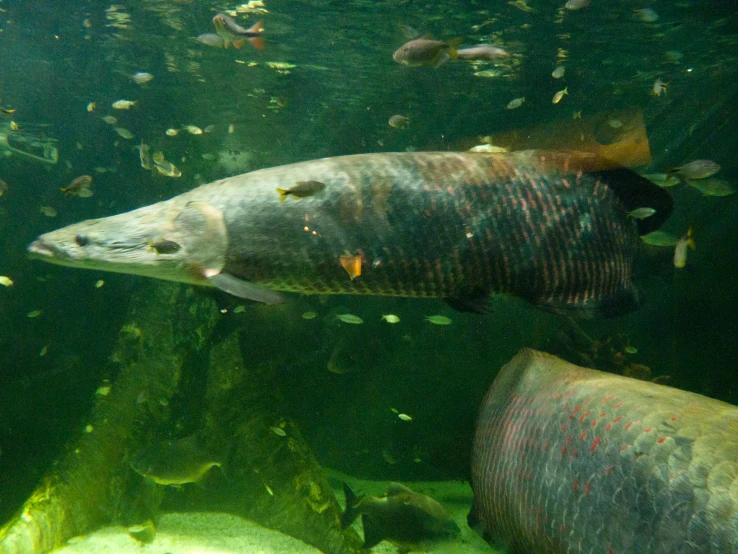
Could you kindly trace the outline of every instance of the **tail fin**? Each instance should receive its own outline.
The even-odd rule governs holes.
[[[237,49],[239,49],[245,44],[245,40],[244,39],[240,39],[232,42],[233,46]]]
[[[251,46],[258,50],[264,50],[265,46],[263,39],[259,38],[249,38],[248,41]]]
[[[361,499],[357,496],[345,481],[343,485],[346,503],[346,509],[341,515],[341,529],[345,529],[352,524],[359,514],[358,510],[356,509]]]
[[[281,188],[277,188],[276,190],[280,195],[280,202],[284,202],[286,200],[287,196],[290,193],[286,190]]]
[[[264,30],[263,22],[259,21],[252,26],[248,29],[246,31],[245,35],[250,37],[248,41],[251,46],[258,50],[263,50],[265,46],[263,39],[259,38],[259,34]]]

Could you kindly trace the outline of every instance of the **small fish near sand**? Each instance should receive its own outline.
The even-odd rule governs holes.
[[[295,186],[288,189],[278,188],[276,189],[280,196],[280,202],[284,202],[288,196],[291,196],[298,200],[312,196],[322,191],[325,187],[324,183],[317,181],[298,181]]]
[[[161,485],[181,485],[189,483],[195,483],[203,479],[212,467],[222,467],[222,462],[220,458],[206,451],[199,442],[196,434],[185,438],[165,441],[153,445],[137,454],[131,462],[131,467],[139,474]]]
[[[220,13],[214,16],[212,20],[218,34],[224,41],[223,45],[226,49],[231,45],[238,49],[242,47],[247,41],[250,45],[258,50],[263,50],[265,46],[263,40],[260,36],[264,29],[262,21],[256,23],[247,29],[237,24],[234,19],[224,14]]]
[[[455,60],[458,58],[457,47],[461,42],[462,38],[460,37],[447,42],[432,39],[429,35],[424,37],[407,42],[398,48],[393,54],[393,60],[403,65],[416,67],[421,66],[431,66],[436,68],[450,59]]]
[[[92,177],[88,175],[83,175],[76,178],[66,187],[59,189],[67,196],[74,196],[82,198],[87,198],[93,196],[93,192],[91,188],[92,181]]]
[[[418,493],[399,483],[390,483],[385,496],[379,497],[365,496],[359,498],[345,482],[344,489],[346,501],[346,509],[341,517],[341,527],[345,528],[352,524],[358,517],[362,517],[364,533],[364,548],[371,548],[384,540],[390,541],[405,550],[424,549],[433,542],[445,540],[452,540],[459,536],[460,529],[440,503],[428,496]]]

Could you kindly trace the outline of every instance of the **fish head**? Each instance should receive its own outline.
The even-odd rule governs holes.
[[[65,266],[138,275],[194,284],[207,284],[206,278],[219,273],[225,263],[227,237],[223,213],[205,202],[178,202],[167,201],[110,217],[83,221],[39,236],[28,248],[29,257]],[[159,248],[160,244],[166,244],[167,248]]]

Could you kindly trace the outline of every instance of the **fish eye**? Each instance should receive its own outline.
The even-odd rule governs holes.
[[[81,247],[87,245],[89,240],[88,240],[87,236],[81,234],[77,234],[79,235],[76,235],[75,240],[76,244]]]

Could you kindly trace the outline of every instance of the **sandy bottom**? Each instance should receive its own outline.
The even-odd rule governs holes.
[[[318,550],[294,538],[233,515],[220,513],[171,513],[162,516],[159,521],[155,540],[147,545],[142,545],[129,536],[125,528],[117,526],[105,527],[89,535],[72,539],[68,545],[53,552],[57,554],[89,554],[93,553],[132,554],[321,554]],[[439,542],[419,552],[446,554],[487,554],[499,552],[493,549],[466,525],[466,517],[471,504],[472,494],[469,484],[461,482],[413,482],[404,484],[417,492],[429,495],[444,505],[462,530],[461,536],[453,542]],[[344,505],[342,482],[346,481],[357,494],[382,495],[390,481],[364,481],[336,472],[328,471],[329,478],[336,491],[337,499]],[[385,541],[372,548],[372,552],[378,554],[396,554],[399,550],[393,545]],[[360,521],[355,522],[356,531],[363,537]]]
[[[55,554],[82,554],[99,553],[122,554],[217,554],[244,553],[253,554],[320,554],[320,551],[296,539],[276,531],[267,529],[257,524],[232,515],[219,513],[173,513],[164,515],[160,518],[155,539],[151,544],[143,545],[129,536],[125,528],[114,526],[103,528],[89,535],[72,539],[68,545],[55,551]]]

